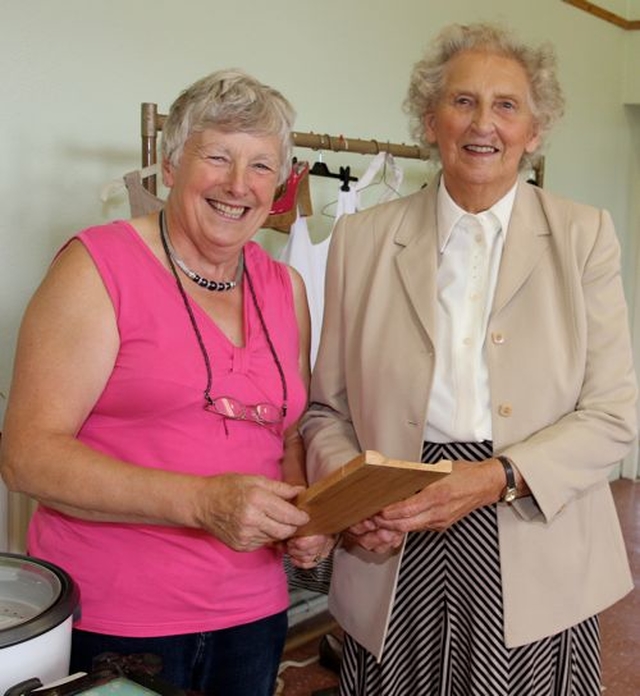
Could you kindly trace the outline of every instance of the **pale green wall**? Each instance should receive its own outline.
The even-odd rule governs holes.
[[[129,213],[124,197],[103,205],[98,196],[106,183],[139,165],[139,102],[156,101],[164,111],[182,87],[214,69],[239,65],[282,90],[296,105],[299,115],[296,129],[357,137],[408,141],[406,121],[400,109],[410,68],[431,36],[446,22],[486,19],[508,21],[526,38],[538,41],[549,39],[557,46],[568,103],[566,118],[552,139],[547,158],[545,186],[558,192],[611,210],[624,246],[627,282],[631,286],[638,221],[631,194],[638,189],[638,143],[638,110],[623,108],[624,68],[629,52],[640,53],[638,41],[630,45],[629,34],[557,0],[397,0],[391,3],[378,0],[286,0],[217,2],[209,0],[25,0],[0,0],[0,61],[2,77],[0,184],[0,393],[8,390],[16,331],[22,313],[54,250],[76,229]],[[412,166],[410,184],[422,178],[425,165]],[[353,156],[351,166],[362,167],[366,158]]]
[[[628,38],[626,44],[626,51],[623,93],[623,98],[626,103],[631,103],[640,104],[640,31],[634,31]],[[640,22],[640,13],[637,18]]]
[[[633,11],[638,7],[640,7],[640,0],[598,0],[594,4],[625,19],[631,20],[636,18]]]

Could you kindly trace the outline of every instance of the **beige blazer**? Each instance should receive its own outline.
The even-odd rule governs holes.
[[[636,385],[619,264],[619,247],[609,214],[520,182],[505,243],[485,347],[489,367],[494,450],[512,457],[534,494],[511,505],[497,505],[504,604],[504,638],[510,648],[554,634],[605,609],[633,588],[618,520],[607,477],[636,439],[635,405]],[[364,449],[374,449],[392,458],[419,460],[435,360],[437,240],[436,225],[436,183],[423,191],[340,219],[332,238],[326,278],[325,314],[320,348],[311,384],[311,407],[301,426],[307,447],[310,482],[319,479]],[[329,607],[344,628],[380,659],[393,600],[401,552],[385,555],[336,549]],[[477,591],[469,577],[469,592]]]

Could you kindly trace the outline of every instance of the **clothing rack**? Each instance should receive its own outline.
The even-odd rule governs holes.
[[[362,154],[371,154],[375,155],[381,152],[387,152],[396,157],[429,160],[429,150],[415,145],[411,145],[383,142],[374,139],[368,140],[351,138],[347,138],[341,135],[333,136],[326,134],[316,134],[312,132],[292,132],[294,146],[309,148],[315,150],[329,150],[337,152],[350,152]]]
[[[389,152],[393,157],[425,160],[429,159],[429,149],[420,146],[387,142],[374,139],[369,140],[309,132],[293,132],[293,146],[318,150],[376,155],[380,152]],[[143,168],[157,163],[157,140],[158,134],[162,129],[166,116],[158,113],[157,104],[145,102],[141,104],[142,164]],[[542,188],[544,171],[544,158],[540,157],[533,163],[534,177],[534,182]],[[152,193],[156,194],[156,176],[150,176],[143,181],[146,189]]]

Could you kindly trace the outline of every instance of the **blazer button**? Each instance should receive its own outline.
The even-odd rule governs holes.
[[[491,335],[491,339],[494,344],[502,344],[505,342],[505,338],[503,333],[499,332],[493,332]]]
[[[499,405],[498,410],[498,414],[503,417],[510,417],[512,414],[513,408],[512,410],[512,405],[508,403],[504,403]]]

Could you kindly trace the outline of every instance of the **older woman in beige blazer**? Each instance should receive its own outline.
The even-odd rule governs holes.
[[[442,175],[423,191],[340,220],[334,234],[329,258],[324,326],[311,389],[311,406],[301,426],[308,450],[308,478],[316,481],[367,448],[393,458],[429,460],[433,453],[453,459],[453,474],[347,531],[335,551],[330,607],[346,632],[340,694],[375,696],[531,694],[538,696],[600,693],[598,614],[632,589],[632,581],[607,477],[635,440],[636,387],[619,263],[619,248],[610,216],[604,211],[566,200],[525,182],[519,174],[526,157],[537,153],[545,134],[562,110],[562,98],[549,49],[529,49],[496,26],[447,27],[414,71],[407,104],[415,126],[442,161]],[[471,228],[465,227],[465,213],[471,213]]]

